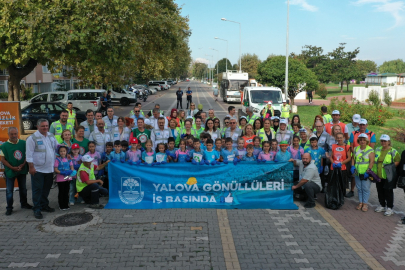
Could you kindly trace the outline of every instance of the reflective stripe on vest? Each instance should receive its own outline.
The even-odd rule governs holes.
[[[53,123],[52,124],[54,128],[55,132],[54,136],[58,143],[62,143],[63,141],[62,137],[61,136],[63,131],[62,129],[63,127],[59,120]],[[67,122],[66,125],[65,129],[70,131],[72,134],[73,130],[73,125],[69,122]]]
[[[87,185],[87,184],[82,182],[80,177],[80,173],[81,171],[85,171],[89,176],[89,180],[96,180],[96,178],[94,172],[94,165],[92,162],[89,169],[83,164],[81,164],[77,173],[77,177],[76,186],[77,192],[81,192]]]
[[[72,124],[73,126],[75,122],[76,114],[75,110],[72,109],[72,113],[68,110],[70,109],[66,109],[68,112],[68,122]]]
[[[382,164],[382,170],[381,174],[383,179],[386,179],[386,173],[384,167],[384,165],[390,164],[392,163],[395,156],[396,156],[397,152],[395,149],[391,148],[392,149],[388,152],[387,153]],[[375,162],[372,170],[373,170],[374,173],[378,174],[378,165],[377,167],[378,161],[379,156],[380,158],[382,147],[378,147],[375,151]]]

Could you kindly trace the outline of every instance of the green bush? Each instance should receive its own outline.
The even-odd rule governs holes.
[[[340,121],[348,123],[352,122],[352,116],[355,114],[360,114],[362,118],[367,118],[368,124],[372,125],[383,126],[388,119],[392,119],[394,115],[385,107],[381,106],[377,107],[373,105],[362,105],[358,100],[353,99],[350,105],[344,97],[341,101],[336,97],[331,100],[329,107],[328,105],[328,110],[332,111],[335,110],[339,110],[341,114]]]
[[[384,91],[384,96],[383,100],[385,104],[389,107],[390,107],[392,103],[392,99],[391,96],[390,96],[388,91]]]
[[[316,94],[320,96],[322,99],[326,99],[328,92],[325,84],[321,83],[323,84],[320,84],[318,90],[317,89]]]
[[[8,99],[8,93],[0,93],[0,99]]]
[[[368,100],[369,104],[371,104],[376,107],[381,107],[381,104],[380,97],[377,91],[375,90],[371,90],[369,94]]]

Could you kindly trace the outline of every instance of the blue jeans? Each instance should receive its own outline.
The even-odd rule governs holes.
[[[35,212],[39,212],[44,208],[48,206],[49,206],[49,202],[48,198],[53,182],[53,173],[45,173],[37,172],[33,175],[31,175],[32,192],[33,206],[33,211]]]
[[[357,191],[358,189],[359,202],[362,203],[368,203],[368,200],[370,195],[370,191],[371,181],[369,180],[360,180],[359,176],[355,176],[355,180]]]
[[[70,203],[74,203],[75,201],[75,196],[77,192],[76,185],[76,181],[78,180],[74,179],[71,181],[70,182],[70,186],[69,197],[69,201]],[[79,203],[84,200],[79,196],[80,197],[78,197],[76,202]]]
[[[12,210],[13,208],[13,201],[14,203],[13,196],[15,178],[17,178],[19,189],[20,202],[21,206],[23,206],[27,204],[27,199],[26,178],[26,174],[20,174],[14,178],[10,178],[6,177],[6,197],[7,205],[6,209],[8,210]]]

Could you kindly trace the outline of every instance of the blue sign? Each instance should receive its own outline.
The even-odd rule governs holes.
[[[108,167],[109,179],[109,201],[105,208],[110,209],[152,209],[175,208],[208,208],[231,209],[286,209],[295,210],[299,208],[293,203],[293,193],[291,189],[293,182],[293,166],[291,162],[268,162],[259,164],[255,162],[241,162],[236,165],[232,164],[210,165],[199,165],[172,163],[158,166],[138,165],[133,165],[118,163],[109,163]]]

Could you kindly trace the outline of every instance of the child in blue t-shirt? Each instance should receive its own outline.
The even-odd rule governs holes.
[[[121,145],[121,141],[117,140],[115,141],[114,142],[114,151],[113,151],[109,154],[108,159],[112,161],[113,162],[120,162],[124,163],[125,161],[126,156],[125,152],[121,151],[122,146]]]
[[[255,136],[253,139],[253,155],[257,157],[262,150],[261,144],[261,140],[259,136]]]
[[[204,152],[201,148],[201,144],[198,138],[194,138],[193,145],[194,149],[192,149],[189,153],[189,155],[192,161],[192,163],[200,163],[200,164],[204,162],[203,158],[204,154]]]
[[[216,150],[213,150],[213,144],[214,144],[213,140],[209,138],[209,139],[206,140],[206,148],[207,148],[204,152],[204,153],[203,157],[205,161],[207,161],[210,165],[213,162],[219,161],[220,155]]]
[[[154,164],[155,157],[155,153],[152,147],[153,145],[152,141],[149,139],[148,139],[145,144],[145,146],[146,150],[142,152],[142,162],[151,165],[153,162]]]
[[[187,162],[190,157],[189,156],[189,152],[186,148],[186,145],[187,143],[185,139],[181,139],[179,143],[179,148],[175,153],[175,158],[176,156],[175,162],[179,162],[182,163]]]
[[[169,137],[171,138],[168,138],[167,148],[166,153],[169,160],[169,162],[174,162],[176,158],[176,153],[177,149],[175,147],[175,139],[173,137]]]
[[[281,141],[279,145],[280,146],[280,150],[277,152],[275,157],[275,161],[280,162],[287,162],[291,159],[291,155],[290,152],[287,151],[287,149],[289,146],[288,142],[286,141]]]
[[[157,147],[156,145],[156,150],[155,159],[158,164],[164,164],[168,162],[168,157],[166,153],[166,145],[163,143],[158,143]]]
[[[221,138],[217,138],[215,141],[215,150],[219,153],[221,153],[222,149],[222,140]]]
[[[254,146],[250,144],[248,145],[247,145],[246,149],[246,153],[243,157],[242,160],[245,161],[254,161],[256,160],[256,156],[254,154]]]
[[[308,153],[311,155],[311,159],[315,161],[315,165],[317,166],[319,173],[322,173],[323,171],[323,158],[325,155],[325,150],[322,148],[318,147],[318,138],[316,137],[311,137],[310,140],[311,147],[309,147],[303,152]]]
[[[224,163],[231,162],[236,158],[237,158],[238,154],[239,154],[237,150],[233,148],[233,143],[232,138],[229,138],[229,137],[225,139],[225,144],[226,148],[221,151],[221,156]]]

